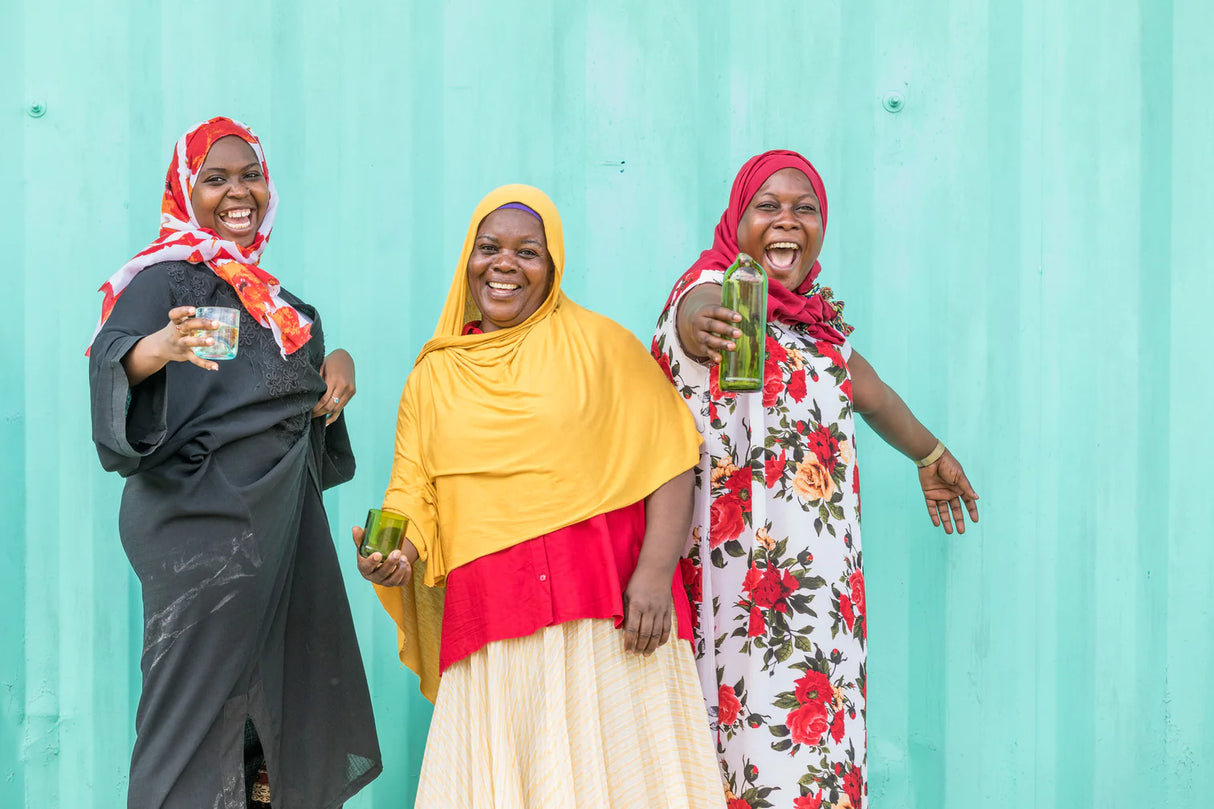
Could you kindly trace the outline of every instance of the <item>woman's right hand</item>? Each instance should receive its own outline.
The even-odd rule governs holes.
[[[678,309],[678,334],[685,352],[694,358],[702,360],[707,359],[716,364],[722,361],[722,352],[736,350],[734,340],[743,334],[735,325],[743,319],[740,314],[721,305],[721,286],[714,284],[704,284],[687,294]]]
[[[219,321],[207,320],[194,317],[196,311],[194,306],[183,306],[171,309],[168,314],[169,320],[167,325],[147,338],[155,340],[158,355],[168,362],[188,361],[207,370],[218,370],[218,363],[200,358],[192,351],[196,347],[212,345],[215,340],[208,334],[195,335],[199,332],[212,332],[220,326]]]
[[[215,330],[219,325],[217,321],[201,319],[194,317],[196,311],[194,306],[180,306],[168,311],[168,322],[161,330],[143,336],[121,360],[130,386],[134,387],[161,370],[170,362],[189,362],[207,370],[216,371],[220,368],[217,362],[203,359],[194,354],[193,348],[213,344],[213,338],[206,334],[195,336],[197,331],[208,332]]]
[[[409,540],[402,538],[402,548],[391,552],[386,558],[377,551],[367,557],[357,554],[357,564],[360,574],[369,581],[375,584],[386,587],[403,586],[411,581],[412,569],[412,562],[418,558],[417,551]],[[365,533],[363,528],[355,526],[351,529],[356,548],[360,547]]]

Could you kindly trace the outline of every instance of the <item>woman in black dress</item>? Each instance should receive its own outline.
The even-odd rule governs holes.
[[[327,355],[318,314],[257,265],[273,224],[277,200],[257,138],[244,125],[219,117],[193,128],[178,142],[166,181],[160,237],[105,283],[102,322],[90,348],[93,436],[103,466],[127,478],[118,521],[123,545],[142,586],[144,611],[143,678],[129,788],[129,806],[239,809],[265,798],[266,778],[276,809],[337,807],[380,773],[381,765],[365,674],[320,492],[352,477],[355,467],[341,410],[354,392],[354,362],[342,349]],[[238,354],[230,360],[202,359],[192,350],[216,340],[215,322],[194,317],[201,305],[239,310]],[[264,771],[257,796],[253,792],[256,771]]]

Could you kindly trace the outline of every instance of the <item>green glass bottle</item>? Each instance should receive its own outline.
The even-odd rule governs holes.
[[[739,253],[736,260],[726,271],[723,282],[722,305],[740,314],[743,320],[735,325],[743,334],[734,341],[737,350],[724,352],[719,375],[720,390],[735,392],[754,392],[762,389],[765,352],[768,278],[762,266],[747,254]]]

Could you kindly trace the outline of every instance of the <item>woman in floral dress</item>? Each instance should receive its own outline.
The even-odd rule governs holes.
[[[827,196],[815,168],[796,152],[771,151],[750,159],[739,172],[712,245],[677,283],[657,325],[652,352],[690,408],[705,439],[695,481],[696,499],[688,556],[680,563],[693,605],[697,662],[717,741],[730,809],[864,807],[867,803],[865,709],[867,620],[860,536],[860,499],[853,413],[859,413],[884,440],[916,462],[930,518],[948,533],[965,531],[964,510],[977,521],[976,497],[959,463],[851,345],[840,302],[816,282],[827,215]],[[769,276],[768,324],[762,392],[734,394],[718,388],[718,367],[723,351],[733,350],[740,316],[720,305],[723,273],[741,250],[762,263]]]

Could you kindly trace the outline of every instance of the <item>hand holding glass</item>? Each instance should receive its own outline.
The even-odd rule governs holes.
[[[196,307],[195,318],[215,321],[219,324],[214,331],[196,330],[192,336],[212,337],[213,341],[211,345],[197,346],[192,349],[195,355],[203,359],[224,360],[236,358],[238,352],[240,311],[234,308],[220,307]]]
[[[400,548],[408,521],[406,517],[377,509],[369,509],[362,541],[359,548],[359,555],[367,557],[376,552],[381,553],[385,559],[391,552]]]

